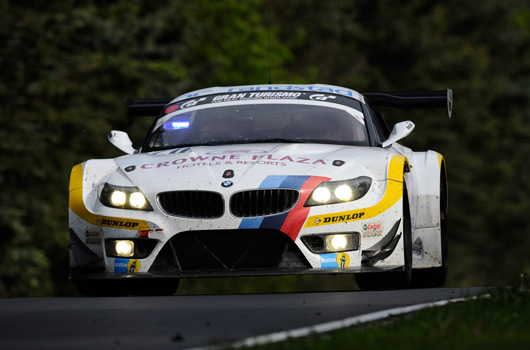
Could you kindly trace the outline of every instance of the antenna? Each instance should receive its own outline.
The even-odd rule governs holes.
[[[270,31],[270,7],[268,7],[267,12],[267,20],[268,40],[268,68],[269,84],[272,84],[271,71],[271,41],[270,36],[271,38]]]

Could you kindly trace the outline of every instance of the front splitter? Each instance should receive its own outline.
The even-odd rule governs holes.
[[[327,274],[335,275],[340,274],[375,273],[396,271],[403,271],[403,266],[370,267],[334,268],[310,268],[288,269],[243,269],[231,270],[227,269],[217,270],[188,270],[164,273],[76,273],[70,273],[70,279],[119,279],[162,278],[196,278],[219,277],[241,277],[264,276],[306,275]]]

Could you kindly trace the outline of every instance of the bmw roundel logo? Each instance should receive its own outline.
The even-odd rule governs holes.
[[[225,181],[220,184],[224,187],[229,187],[233,185],[233,182],[231,181]]]

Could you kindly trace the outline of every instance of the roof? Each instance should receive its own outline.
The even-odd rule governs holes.
[[[263,91],[261,92],[270,91],[302,91],[320,93],[328,93],[340,95],[352,98],[364,102],[363,96],[356,91],[338,86],[323,84],[268,84],[264,85],[249,85],[220,87],[214,87],[197,90],[181,95],[171,101],[171,103],[195,97],[216,94],[234,92]]]

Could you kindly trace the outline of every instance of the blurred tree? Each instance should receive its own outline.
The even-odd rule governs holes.
[[[67,270],[67,197],[69,170],[75,164],[90,158],[114,157],[121,154],[106,141],[105,133],[113,128],[126,129],[125,104],[126,97],[172,97],[190,90],[215,85],[268,83],[270,62],[272,82],[320,82],[347,86],[362,91],[384,90],[455,89],[454,119],[446,120],[442,112],[406,111],[385,111],[392,122],[411,118],[418,128],[404,143],[416,149],[435,149],[446,156],[449,168],[451,249],[450,283],[461,285],[508,282],[510,277],[530,268],[530,239],[529,194],[530,120],[530,5],[525,2],[493,0],[485,1],[391,1],[289,0],[158,1],[132,0],[69,2],[0,0],[0,209],[0,296],[23,296],[65,294]],[[150,121],[138,120],[129,131],[136,146],[140,142]]]
[[[67,246],[67,197],[69,170],[75,164],[90,158],[112,157],[121,154],[106,141],[105,133],[114,127],[126,128],[125,101],[127,97],[174,97],[189,90],[212,84],[266,83],[268,79],[268,30],[262,19],[260,1],[159,1],[91,1],[80,3],[53,1],[18,2],[2,0],[0,4],[0,72],[0,149],[0,229],[0,296],[28,296],[68,293],[66,283],[68,259]],[[283,61],[289,59],[288,50],[274,40],[271,52],[277,65],[273,73],[281,78]],[[132,128],[132,140],[141,141],[147,123],[138,123],[145,128]]]
[[[408,111],[384,111],[391,121],[411,119],[417,124],[416,131],[403,142],[416,150],[435,149],[446,156],[449,172],[451,253],[450,284],[485,284],[508,283],[522,271],[530,268],[527,252],[530,248],[530,202],[525,199],[529,193],[529,168],[530,144],[524,141],[530,138],[530,98],[528,94],[530,79],[530,6],[527,2],[486,1],[409,1],[405,3],[392,1],[291,1],[287,7],[282,1],[270,0],[275,25],[281,27],[280,38],[291,49],[297,63],[289,65],[289,71],[299,75],[308,74],[311,80],[336,83],[362,91],[410,91],[452,88],[455,93],[454,118],[448,121],[442,112]]]

